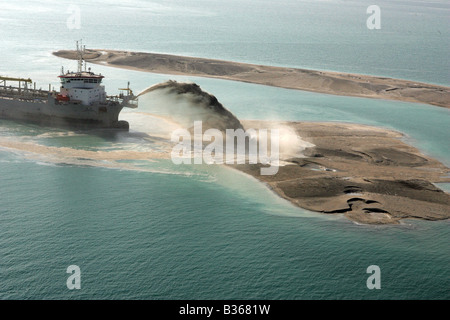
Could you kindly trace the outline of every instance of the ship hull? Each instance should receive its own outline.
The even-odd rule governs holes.
[[[112,101],[104,104],[96,104],[88,106],[67,102],[61,102],[56,100],[50,96],[48,100],[41,100],[29,101],[18,99],[0,98],[0,119],[15,120],[36,123],[42,125],[60,127],[73,127],[87,129],[93,128],[97,129],[100,128],[111,129],[128,130],[129,127],[127,122],[118,120],[119,114],[123,106],[117,102]]]

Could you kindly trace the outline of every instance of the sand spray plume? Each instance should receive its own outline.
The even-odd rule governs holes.
[[[253,129],[253,123],[244,127],[241,121],[223,106],[216,97],[204,91],[195,83],[181,83],[174,81],[168,81],[147,88],[138,95],[140,107],[153,114],[167,119],[180,125],[180,129],[172,133],[171,142],[179,142],[176,148],[175,157],[180,156],[183,160],[171,158],[176,163],[192,163],[192,157],[195,164],[206,163],[226,164],[261,163],[276,166],[282,165],[279,160],[302,156],[301,153],[304,149],[313,145],[302,140],[290,126],[279,122],[260,121],[257,126],[257,130]],[[237,143],[236,148],[229,146],[230,140]],[[207,133],[216,130],[212,136]],[[230,151],[234,153],[230,157]]]
[[[156,115],[165,117],[180,124],[180,126],[186,129],[191,129],[193,125],[194,121],[202,121],[204,130],[214,128],[223,131],[227,129],[243,129],[242,125],[238,119],[218,101],[216,97],[204,91],[196,83],[181,83],[174,81],[168,81],[147,88],[138,95],[140,107],[146,108],[150,112]]]
[[[306,148],[310,148],[315,146],[315,145],[302,139],[300,135],[298,135],[295,129],[286,122],[268,121],[261,121],[261,125],[260,123],[259,126],[263,126],[269,130],[278,129],[279,133],[279,142],[280,160],[286,160],[292,158],[300,158],[304,157],[303,152]],[[249,124],[245,121],[244,123],[247,128],[252,124]]]

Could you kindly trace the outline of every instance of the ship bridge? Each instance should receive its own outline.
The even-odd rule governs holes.
[[[61,83],[60,92],[59,96],[61,100],[72,100],[79,101],[85,105],[106,101],[106,94],[104,86],[100,85],[104,76],[95,74],[89,71],[82,72],[68,72],[65,74],[59,76]]]
[[[103,78],[103,76],[94,74],[90,72],[82,72],[80,73],[69,73],[59,76],[60,80],[61,80],[60,95],[59,95],[62,100],[71,100],[80,101],[84,105],[89,105],[95,103],[106,101],[106,94],[104,86],[100,85]]]
[[[72,72],[68,71],[64,74],[64,69],[61,70],[61,74],[59,77],[61,82],[60,93],[56,98],[60,101],[78,101],[85,105],[91,105],[97,103],[104,103],[106,100],[106,94],[104,86],[101,83],[104,76],[91,72],[91,68],[86,69],[86,63],[83,56],[85,52],[85,47],[79,45],[77,40],[78,67],[76,72]]]
[[[59,76],[62,86],[67,89],[76,88],[95,88],[99,86],[105,76],[97,75],[89,71],[85,72],[71,72],[73,73],[68,72],[65,74]]]

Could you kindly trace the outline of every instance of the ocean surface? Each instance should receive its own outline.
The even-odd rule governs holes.
[[[131,131],[114,134],[53,129],[0,120],[0,299],[450,299],[450,221],[435,222],[406,220],[399,226],[367,226],[355,224],[341,216],[329,216],[300,209],[283,200],[253,178],[221,166],[178,166],[159,154],[161,123],[151,116],[152,106],[143,104],[136,110],[124,110],[120,117],[130,123]],[[368,74],[450,85],[450,4],[446,1],[376,1],[381,9],[381,30],[369,30],[366,26],[368,1],[272,1],[266,0],[196,1],[94,1],[76,6],[70,1],[0,1],[0,75],[30,78],[45,90],[50,82],[57,89],[60,68],[76,70],[76,62],[53,57],[52,51],[75,48],[75,40],[82,39],[88,48],[118,49],[176,54],[254,63]],[[326,121],[361,123],[397,130],[405,134],[404,140],[450,167],[450,111],[444,108],[401,102],[327,95],[221,80],[153,74],[91,65],[93,71],[106,76],[104,83],[109,94],[114,94],[130,80],[135,93],[167,79],[196,82],[240,119]],[[369,290],[366,285],[369,265],[378,265],[381,270],[381,290]],[[69,265],[78,265],[81,271],[81,290],[69,290],[66,285]],[[151,159],[122,159],[137,150],[152,153]],[[71,17],[80,11],[80,22],[75,29]],[[112,152],[118,157],[104,158]]]

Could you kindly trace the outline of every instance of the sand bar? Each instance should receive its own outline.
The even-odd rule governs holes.
[[[162,74],[183,75],[224,79],[292,89],[338,95],[395,100],[428,104],[450,108],[450,87],[405,80],[355,74],[269,66],[249,64],[219,60],[150,53],[121,51],[100,49],[86,49],[85,60],[94,63],[116,67]],[[57,56],[70,59],[76,59],[76,52],[72,50],[61,50],[53,53]]]

